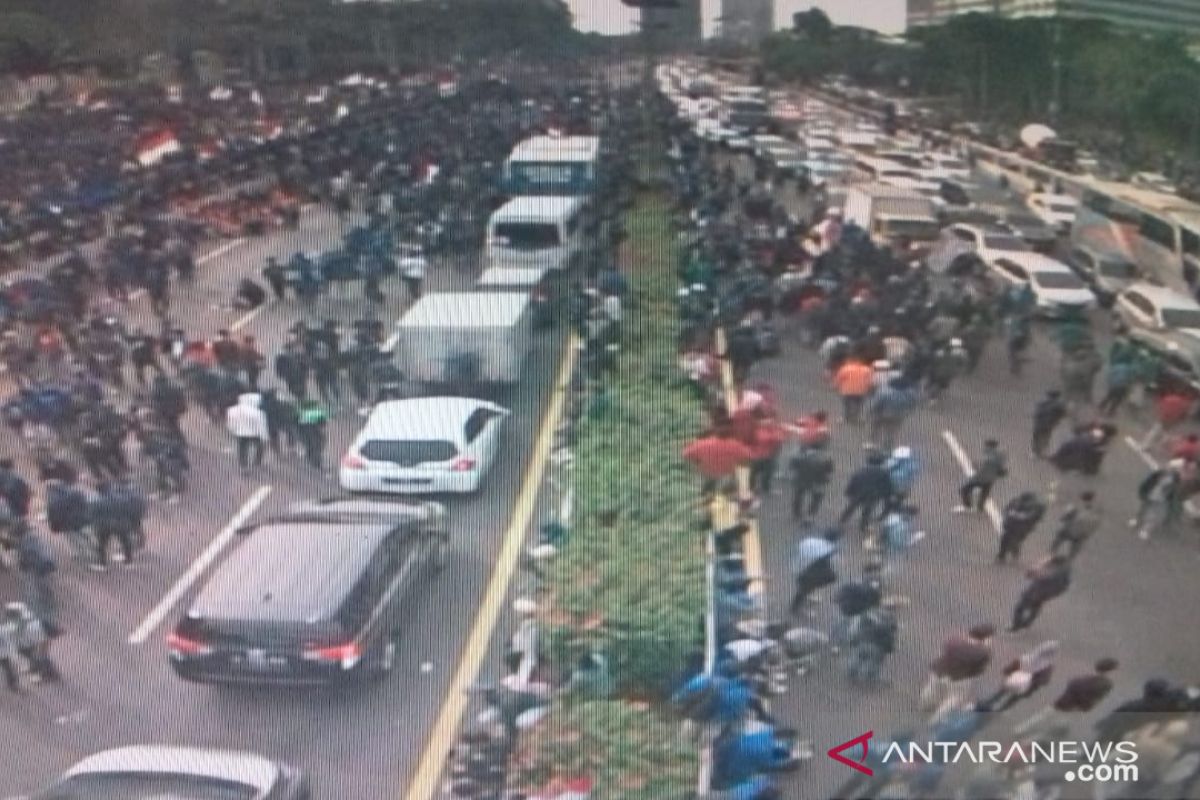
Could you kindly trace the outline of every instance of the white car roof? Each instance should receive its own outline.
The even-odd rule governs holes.
[[[1141,295],[1154,304],[1157,308],[1178,308],[1193,309],[1200,308],[1200,304],[1183,294],[1167,287],[1144,282],[1139,282],[1127,286],[1122,293],[1135,292]]]
[[[1044,254],[1032,251],[1007,251],[996,260],[1007,260],[1030,271],[1043,272],[1058,272],[1075,274],[1068,266],[1057,260]]]
[[[65,773],[65,777],[110,773],[134,772],[172,774],[200,777],[215,777],[252,786],[262,795],[270,790],[278,779],[279,771],[277,765],[268,759],[251,753],[152,745],[135,745],[101,752],[87,757],[77,763]]]
[[[503,408],[490,402],[474,398],[441,396],[414,398],[381,402],[376,405],[355,440],[357,444],[375,439],[402,440],[446,440],[461,446],[463,442],[463,432],[466,421],[477,408],[486,408],[504,412]]]
[[[1035,193],[1028,196],[1030,200],[1037,200],[1049,204],[1060,204],[1078,206],[1078,201],[1074,196],[1067,194],[1041,193]]]

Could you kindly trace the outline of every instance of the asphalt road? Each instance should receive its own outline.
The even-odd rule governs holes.
[[[184,426],[193,444],[191,486],[176,506],[152,501],[148,525],[148,548],[131,566],[96,575],[62,556],[55,579],[66,633],[56,644],[55,656],[66,678],[61,686],[33,686],[20,696],[1,696],[0,737],[16,745],[0,750],[0,797],[37,789],[79,758],[99,750],[133,743],[163,743],[251,750],[295,764],[312,776],[315,798],[382,798],[401,795],[414,771],[490,575],[547,399],[564,338],[559,331],[542,335],[527,363],[523,382],[498,400],[513,410],[498,458],[478,495],[448,499],[455,543],[451,566],[441,579],[413,599],[394,673],[379,684],[343,690],[253,690],[198,686],[181,681],[170,671],[163,639],[204,578],[188,583],[176,604],[162,601],[236,514],[261,499],[255,514],[269,514],[297,500],[336,493],[336,476],[308,468],[297,455],[268,461],[260,472],[245,478],[237,472],[228,436],[197,412],[189,412]],[[272,303],[249,317],[228,307],[233,285],[243,275],[256,273],[269,254],[286,258],[298,249],[331,248],[341,234],[338,220],[323,207],[306,208],[300,230],[209,245],[195,285],[176,290],[172,315],[192,334],[212,334],[224,326],[256,337],[264,354],[273,355],[302,311],[294,302]],[[436,260],[429,271],[427,291],[470,286],[479,267],[476,254]],[[349,398],[333,408],[327,459],[331,468],[362,421]],[[336,289],[307,314],[312,320],[332,318],[348,323],[364,315],[357,284],[347,294]],[[398,317],[407,303],[398,281],[383,286],[389,300],[377,313],[386,322]],[[144,298],[134,301],[128,318],[153,330],[148,308]],[[11,576],[0,574],[0,599],[10,599],[17,591]]]
[[[998,507],[1024,489],[1053,494],[1057,500],[1026,544],[1022,566],[1028,567],[1045,555],[1063,507],[1087,487],[1096,491],[1106,522],[1076,561],[1072,589],[1049,605],[1030,630],[998,636],[991,673],[978,684],[980,693],[1000,687],[1002,665],[1049,638],[1062,643],[1053,682],[1039,694],[1015,707],[990,732],[1019,722],[1057,697],[1067,679],[1086,672],[1097,658],[1111,656],[1121,661],[1114,691],[1089,722],[1118,703],[1139,695],[1143,681],[1153,676],[1194,683],[1200,656],[1200,638],[1195,636],[1194,611],[1200,607],[1200,587],[1194,578],[1200,559],[1196,529],[1142,543],[1126,525],[1136,509],[1136,487],[1153,462],[1163,460],[1161,451],[1146,453],[1135,446],[1150,425],[1146,410],[1126,410],[1115,420],[1121,429],[1098,477],[1062,479],[1050,464],[1031,455],[1029,444],[1033,405],[1046,390],[1058,386],[1059,355],[1045,328],[1038,328],[1023,377],[1009,376],[1002,341],[992,341],[977,372],[956,382],[939,406],[924,405],[906,422],[899,441],[914,448],[922,467],[913,497],[926,538],[886,570],[887,593],[909,598],[901,611],[898,651],[885,663],[883,685],[864,689],[845,678],[845,657],[827,653],[807,676],[792,680],[788,693],[773,700],[772,711],[811,740],[819,756],[786,782],[786,797],[802,800],[828,799],[851,773],[822,754],[830,747],[871,730],[877,738],[921,724],[917,696],[944,637],[983,621],[1007,629],[1015,601],[1025,585],[1022,567],[994,565],[999,532],[990,516],[951,514],[966,469],[960,455],[977,456],[986,438],[997,438],[1010,457],[1009,473],[993,492]],[[824,408],[836,419],[841,406],[814,353],[800,345],[796,332],[782,322],[783,355],[763,361],[752,370],[750,380],[767,382],[778,390],[784,418]],[[767,618],[786,618],[793,583],[788,564],[800,530],[790,516],[786,476],[764,500],[760,515]],[[843,506],[842,491],[849,474],[864,462],[865,429],[837,423],[831,448],[838,467],[818,523],[832,523]],[[842,579],[861,575],[864,551],[853,526],[847,533],[838,571]],[[805,623],[827,631],[837,615],[824,589],[825,600]],[[792,211],[804,212],[804,204],[789,190],[779,196]],[[1101,348],[1109,324],[1098,314]]]

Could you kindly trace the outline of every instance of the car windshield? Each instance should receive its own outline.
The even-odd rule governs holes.
[[[360,449],[361,455],[365,458],[372,461],[388,462],[402,466],[414,466],[419,464],[449,461],[458,453],[457,447],[451,442],[443,440],[372,440],[365,443]]]
[[[1128,279],[1136,278],[1138,274],[1136,266],[1128,262],[1117,260],[1104,260],[1099,263],[1099,274],[1105,277]]]
[[[1200,328],[1200,308],[1195,309],[1185,308],[1165,308],[1161,311],[1164,324],[1168,327],[1173,328]]]
[[[1021,251],[1028,251],[1028,247],[1020,238],[1010,235],[999,234],[995,235],[985,235],[984,239],[985,243],[985,247],[991,250],[1020,252]]]
[[[1048,289],[1083,289],[1085,285],[1080,278],[1073,273],[1067,272],[1035,272],[1033,276],[1034,280],[1038,285]]]
[[[1047,225],[1035,216],[1011,214],[1006,217],[1006,221],[1010,225],[1022,228],[1040,228],[1045,229]]]
[[[179,775],[117,773],[82,775],[71,778],[39,796],[37,800],[252,800],[259,795],[255,788],[244,784],[209,777]]]
[[[1055,203],[1049,206],[1052,212],[1063,214],[1072,214],[1076,212],[1076,208],[1073,204]]]
[[[937,238],[940,232],[938,222],[931,220],[915,220],[887,219],[881,221],[885,235],[892,237],[902,237],[922,241],[929,241]]]
[[[501,241],[503,245],[514,249],[527,250],[545,249],[558,246],[560,242],[557,226],[552,223],[508,222],[495,225],[495,238]]]

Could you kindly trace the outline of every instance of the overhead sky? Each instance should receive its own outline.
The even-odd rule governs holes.
[[[835,23],[862,26],[890,33],[902,32],[904,28],[906,0],[776,0],[776,22],[779,27],[789,25],[792,14],[814,6],[823,8]],[[638,13],[617,0],[566,0],[575,15],[576,26],[583,30],[605,33],[625,33],[631,31]],[[713,21],[720,13],[720,0],[702,0],[706,34],[711,32]]]

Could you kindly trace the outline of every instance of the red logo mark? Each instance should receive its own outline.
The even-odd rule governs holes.
[[[873,770],[863,765],[869,753],[869,742],[873,735],[873,730],[861,735],[836,746],[827,751],[828,756],[842,764],[869,776],[873,776]],[[851,750],[857,746],[861,746],[861,757],[856,760],[852,760],[841,754],[845,751]]]

